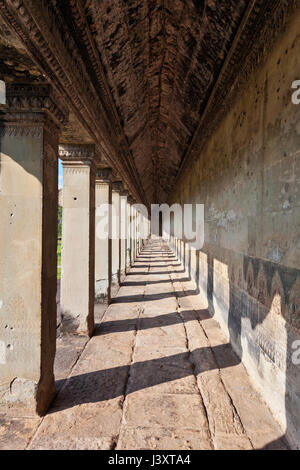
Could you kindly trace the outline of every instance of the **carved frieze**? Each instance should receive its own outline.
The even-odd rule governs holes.
[[[113,192],[117,192],[121,193],[123,189],[123,185],[121,181],[116,181],[118,182],[113,182],[112,187]]]
[[[134,198],[130,195],[131,196],[128,196],[127,200],[130,205],[136,204],[135,203],[135,202]]]
[[[46,119],[50,119],[57,127],[61,127],[67,122],[68,116],[68,111],[65,107],[61,105],[60,101],[49,85],[8,84],[6,88],[6,104],[0,106],[0,121],[8,123],[14,122],[25,126],[33,122],[43,124]]]
[[[96,183],[107,183],[107,184],[111,182],[113,174],[111,168],[97,168],[96,171]]]
[[[59,158],[65,162],[78,162],[85,161],[90,160],[88,161],[93,161],[95,157],[95,146],[87,144],[79,145],[71,145],[59,145]]]
[[[121,191],[120,195],[125,198],[125,197],[128,198],[129,192],[128,191],[124,189],[124,190]]]

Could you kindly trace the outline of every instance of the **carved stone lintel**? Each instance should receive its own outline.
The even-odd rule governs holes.
[[[112,169],[110,168],[97,168],[96,173],[96,183],[105,183],[109,184],[111,182],[112,178]]]
[[[21,122],[18,123],[13,121],[13,116],[9,121],[5,123],[1,122],[1,112],[0,115],[0,137],[4,137],[5,135],[17,137],[25,137],[30,136],[34,138],[38,138],[42,137],[43,127],[42,123],[38,123],[37,121],[32,122],[32,121],[23,124],[23,126]]]
[[[115,192],[119,192],[120,193],[123,189],[123,185],[121,181],[116,181],[118,182],[113,182],[112,186],[112,190]]]
[[[6,104],[0,106],[0,120],[6,124],[15,123],[20,126],[32,125],[34,123],[43,124],[47,119],[52,121],[58,128],[66,124],[68,117],[68,110],[59,104],[60,100],[54,93],[50,85],[45,85],[11,84],[8,84],[6,90]]]
[[[77,163],[89,161],[92,162],[95,156],[95,146],[93,145],[80,144],[76,145],[70,145],[59,145],[59,156],[62,161],[66,163],[70,163],[72,162]]]

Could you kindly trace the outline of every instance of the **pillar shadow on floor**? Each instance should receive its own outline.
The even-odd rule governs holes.
[[[170,283],[170,280],[168,279],[165,280],[149,281],[125,281],[122,283],[121,282],[121,287],[127,287],[144,286],[145,284],[149,285],[162,284]],[[187,277],[184,278],[176,279],[176,282],[188,282],[190,279]]]
[[[95,336],[105,335],[120,332],[133,331],[137,329],[137,324],[139,330],[165,327],[177,324],[182,324],[182,322],[194,321],[196,319],[200,321],[211,318],[211,316],[207,310],[200,310],[196,312],[193,310],[189,311],[184,311],[179,314],[175,312],[168,314],[160,315],[153,317],[147,317],[130,319],[111,321],[106,321],[100,324],[95,332]]]
[[[198,289],[193,290],[188,290],[183,292],[181,291],[173,291],[164,293],[150,294],[145,295],[141,294],[142,295],[137,295],[119,296],[112,299],[112,304],[120,304],[125,303],[155,301],[161,300],[169,298],[180,298],[188,296],[197,295],[198,293]]]
[[[196,349],[192,352],[185,352],[166,357],[138,362],[134,364],[96,371],[75,376],[69,378],[57,397],[53,406],[49,411],[49,414],[64,410],[86,403],[96,403],[120,397],[124,394],[124,386],[127,382],[130,368],[130,393],[156,386],[160,384],[177,380],[207,371],[235,366],[240,362],[229,344],[219,345],[213,348],[207,347]],[[197,365],[195,370],[191,367],[190,356],[192,356],[192,361]],[[212,358],[212,354],[218,357],[218,364]]]
[[[177,266],[181,266],[181,264],[170,264],[156,265],[146,264],[140,265],[136,263],[135,264],[134,268],[165,268],[169,267],[172,268]],[[152,272],[148,273],[151,274],[152,274]]]
[[[180,269],[182,270],[170,271],[157,271],[153,272],[151,271],[150,273],[145,271],[141,272],[137,271],[133,271],[128,273],[127,276],[145,276],[149,274],[154,275],[166,275],[174,273],[179,274],[177,273],[181,273],[183,274],[186,272],[185,269]]]

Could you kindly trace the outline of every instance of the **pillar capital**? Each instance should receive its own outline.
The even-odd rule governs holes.
[[[116,192],[121,193],[121,192],[123,189],[123,185],[121,181],[116,181],[118,182],[113,182],[112,187],[113,192]]]
[[[123,189],[120,193],[121,196],[123,197],[127,197],[128,199],[129,192],[127,190]]]
[[[133,205],[134,203],[135,205],[135,201],[132,196],[129,196],[128,199],[129,204]]]
[[[107,184],[111,183],[112,179],[112,169],[107,167],[108,168],[97,168],[96,171],[96,184]]]
[[[89,164],[94,161],[95,153],[95,146],[92,144],[66,144],[59,146],[59,156],[63,163],[70,164]]]
[[[43,125],[49,119],[59,128],[67,123],[68,117],[68,110],[62,105],[59,97],[54,92],[50,85],[43,85],[15,84],[13,83],[6,86],[6,104],[0,106],[0,121],[5,124],[9,125],[14,122],[16,133],[21,128],[28,127],[39,124]]]

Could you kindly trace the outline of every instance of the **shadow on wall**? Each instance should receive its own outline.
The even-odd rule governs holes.
[[[184,262],[189,276],[195,283],[195,295],[199,293],[205,302],[210,313],[220,323],[235,351],[242,360],[255,384],[270,407],[276,419],[286,431],[284,436],[293,448],[300,448],[300,382],[299,365],[293,363],[300,355],[295,349],[295,341],[300,341],[300,314],[299,310],[300,294],[300,275],[299,270],[285,267],[265,260],[243,256],[243,269],[237,274],[234,269],[214,258],[207,250],[195,252],[194,270],[190,263],[194,252],[185,249],[185,258],[176,245],[179,259]]]

